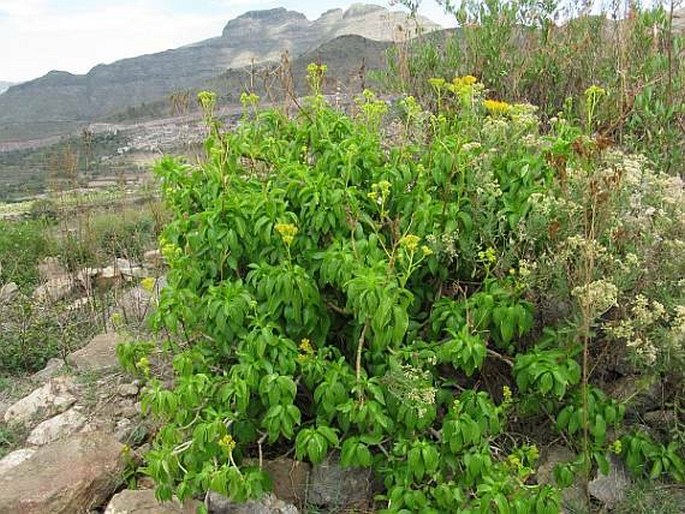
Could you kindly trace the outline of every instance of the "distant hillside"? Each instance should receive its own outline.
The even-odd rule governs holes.
[[[386,66],[385,58],[387,49],[391,46],[391,42],[375,41],[356,35],[340,36],[296,57],[291,57],[288,65],[289,75],[292,79],[294,90],[297,95],[307,95],[306,68],[311,63],[325,63],[328,68],[323,92],[331,94],[337,92],[354,95],[361,92],[363,88],[376,85],[373,80],[372,73],[384,70]],[[283,73],[287,71],[280,60],[276,62],[270,61],[257,65],[231,69],[193,88],[185,90],[187,103],[183,112],[175,112],[170,98],[164,97],[152,102],[131,106],[102,118],[101,121],[108,123],[134,123],[170,117],[199,110],[195,99],[196,93],[203,89],[216,92],[219,96],[220,107],[239,103],[241,94],[250,90],[258,94],[264,102],[284,100],[287,94],[284,87]]]
[[[0,81],[0,93],[4,92],[5,91],[11,86],[15,83],[11,82],[5,81]]]
[[[15,86],[0,96],[0,141],[30,139],[68,132],[94,121],[136,105],[158,101],[172,92],[200,87],[226,70],[278,59],[286,49],[293,57],[309,51],[341,35],[356,34],[375,41],[391,41],[398,36],[398,26],[404,27],[404,35],[416,24],[404,13],[375,6],[355,4],[345,11],[338,9],[330,10],[314,21],[308,20],[303,14],[282,8],[249,12],[228,22],[220,36],[172,50],[123,60],[107,65],[98,65],[85,75],[76,75],[55,70],[40,78]],[[424,31],[431,31],[440,27],[426,19],[420,18],[418,22]]]
[[[308,94],[308,86],[306,82],[306,68],[311,63],[322,63],[327,65],[326,79],[324,85],[324,93],[331,94],[337,92],[348,94],[357,94],[370,85],[372,72],[384,69],[386,51],[393,43],[382,41],[375,41],[356,35],[345,35],[325,43],[318,47],[290,60],[286,66],[281,62],[264,64],[253,69],[250,67],[228,70],[220,76],[207,82],[206,88],[217,92],[225,103],[237,102],[242,92],[252,89],[266,101],[280,101],[286,98],[288,80],[291,79],[294,92],[298,95]]]

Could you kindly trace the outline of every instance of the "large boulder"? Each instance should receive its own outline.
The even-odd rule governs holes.
[[[0,460],[0,475],[12,468],[17,466],[23,462],[28,459],[34,454],[36,450],[32,448],[26,448],[22,449],[16,450],[8,454]]]
[[[122,482],[122,475],[125,465],[122,455],[123,446],[110,435],[97,432],[81,434],[42,447],[21,463],[0,474],[0,512],[5,513],[38,514],[77,514],[89,512],[91,508],[104,504]]]
[[[71,392],[74,386],[73,378],[65,376],[55,378],[50,380],[41,387],[35,390],[27,396],[21,399],[8,408],[4,415],[5,422],[9,424],[27,424],[32,421],[38,419],[42,420],[63,412],[75,403],[76,399]]]
[[[556,466],[565,464],[574,460],[576,456],[574,452],[564,446],[558,445],[554,445],[543,452],[539,461],[536,475],[538,484],[545,484],[556,485],[554,477],[554,470]],[[588,511],[588,504],[586,494],[579,480],[562,491],[562,513],[584,512]]]
[[[61,277],[67,276],[67,272],[60,262],[58,258],[54,257],[47,257],[37,265],[38,272],[42,280],[46,282]]]
[[[59,373],[64,369],[64,360],[57,358],[53,358],[48,361],[43,369],[35,373],[31,377],[33,381],[40,382],[44,382],[55,376]]]
[[[182,504],[177,500],[161,503],[157,501],[153,490],[148,489],[144,490],[131,490],[127,489],[117,494],[112,498],[103,514],[194,514],[200,505],[198,501],[187,501]]]
[[[17,297],[19,293],[19,289],[15,282],[9,282],[0,287],[0,305],[6,305],[10,303]]]
[[[162,269],[164,266],[164,259],[159,248],[154,250],[150,250],[145,252],[143,256],[143,261],[145,266],[152,269]]]
[[[109,323],[114,326],[114,320],[118,319],[122,322],[129,323],[141,323],[154,312],[158,304],[161,291],[166,285],[166,277],[163,276],[156,279],[150,278],[143,280],[140,285],[130,289],[117,298],[115,305],[109,320]]]
[[[628,471],[623,463],[617,455],[609,455],[609,462],[610,466],[608,475],[603,475],[598,470],[595,477],[588,485],[588,490],[591,496],[602,502],[606,508],[611,510],[620,503],[624,501],[632,484]]]
[[[116,347],[124,341],[120,335],[113,332],[100,334],[96,336],[84,347],[74,352],[67,356],[67,362],[82,372],[85,371],[102,371],[117,368],[119,365],[116,353]]]
[[[41,446],[70,435],[81,429],[87,420],[77,407],[75,407],[63,413],[49,419],[41,423],[31,431],[27,439],[28,444],[36,446]]]
[[[329,457],[321,464],[313,467],[310,478],[310,483],[307,502],[314,505],[340,509],[345,507],[368,508],[373,498],[373,478],[372,473],[369,469],[342,468],[336,459]]]
[[[308,463],[286,458],[280,458],[272,460],[265,460],[263,463],[263,469],[269,476],[272,482],[273,488],[273,493],[280,499],[286,502],[301,506],[304,504],[307,496],[307,489],[310,477],[311,467]]]
[[[36,289],[33,294],[34,300],[41,302],[57,302],[71,295],[78,288],[78,283],[72,278],[68,276],[61,276],[47,281]]]

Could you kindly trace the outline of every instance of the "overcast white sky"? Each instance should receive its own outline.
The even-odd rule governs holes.
[[[353,1],[328,0],[60,0],[0,0],[0,80],[18,82],[36,78],[52,70],[62,70],[74,73],[85,73],[95,65],[142,54],[160,51],[219,35],[227,21],[249,10],[264,9],[281,6],[304,13],[309,19],[315,19],[324,11],[335,7],[347,8]],[[420,13],[443,25],[453,25],[452,21],[433,0],[424,0]],[[365,1],[389,7],[388,1]]]

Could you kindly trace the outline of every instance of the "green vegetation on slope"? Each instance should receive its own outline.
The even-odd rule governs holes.
[[[625,413],[630,404],[607,396],[600,378],[614,369],[607,355],[619,350],[621,364],[635,374],[682,384],[685,301],[682,288],[685,205],[682,181],[654,169],[645,158],[608,147],[595,134],[607,91],[592,85],[580,98],[582,121],[562,115],[544,126],[534,105],[489,99],[484,85],[472,76],[432,80],[431,113],[411,96],[403,100],[390,140],[383,133],[390,120],[387,104],[368,91],[359,97],[352,117],[328,106],[320,94],[326,68],[312,63],[307,77],[314,93],[293,119],[276,110],[259,110],[257,96],[244,95],[245,119],[234,132],[221,132],[212,114],[217,98],[208,92],[199,95],[211,133],[206,142],[207,160],[196,168],[167,157],[157,167],[172,220],[162,236],[162,249],[171,269],[155,320],[170,336],[176,380],[170,388],[150,372],[149,344],[120,346],[121,362],[148,380],[143,404],[164,424],[146,458],[145,473],[157,480],[159,497],[201,495],[210,489],[240,501],[260,494],[269,484],[262,470],[248,463],[258,446],[273,455],[294,446],[296,457],[317,464],[335,450],[343,466],[372,468],[383,487],[377,499],[381,512],[560,512],[560,489],[587,479],[596,467],[606,474],[611,453],[621,454],[634,474],[683,481],[685,470],[678,441],[662,442],[631,424]],[[576,455],[556,468],[556,484],[539,484],[532,480],[541,445],[561,437]]]

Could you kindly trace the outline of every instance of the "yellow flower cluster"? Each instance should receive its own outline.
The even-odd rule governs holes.
[[[593,85],[591,86],[584,91],[586,98],[598,98],[606,95],[607,93],[606,89],[603,88],[597,85]]]
[[[391,183],[387,180],[383,180],[378,183],[372,184],[372,192],[367,193],[367,197],[381,205],[386,201],[389,196],[391,187]]]
[[[488,99],[483,101],[483,105],[486,109],[491,115],[505,115],[511,110],[512,106],[508,103],[503,101],[495,100]]]
[[[236,440],[235,442],[234,438],[229,434],[224,435],[219,441],[219,446],[223,448],[227,453],[231,453],[235,449],[236,445]]]
[[[428,78],[428,83],[434,88],[439,90],[439,89],[443,88],[446,84],[446,80],[438,77]]]
[[[307,354],[314,354],[314,349],[309,339],[305,338],[303,338],[300,343],[299,348],[302,353]]]
[[[418,247],[420,241],[419,237],[413,234],[407,234],[400,239],[400,245],[410,252],[413,253]]]
[[[141,287],[146,291],[150,293],[152,293],[155,287],[156,281],[157,280],[153,277],[147,277],[140,281],[140,283]]]
[[[257,94],[253,93],[247,93],[243,92],[240,97],[240,101],[244,108],[251,106],[256,106],[259,102],[260,98]]]
[[[504,385],[502,389],[502,391],[503,399],[504,403],[509,403],[511,402],[513,397],[511,389],[508,385]]]
[[[318,74],[325,74],[328,68],[326,64],[322,64],[310,63],[307,67],[307,72],[309,75]]]
[[[314,348],[311,344],[310,340],[306,338],[301,340],[299,347],[300,353],[297,357],[297,360],[301,363],[305,362],[314,356],[315,352]]]
[[[150,373],[151,365],[149,360],[145,355],[138,360],[136,364],[136,368],[142,373],[147,376]]]
[[[612,452],[616,454],[616,455],[620,455],[622,452],[622,443],[620,439],[617,439],[610,447]]]
[[[288,223],[279,223],[275,225],[275,229],[278,233],[285,244],[289,246],[291,245],[293,241],[295,236],[298,232],[298,228],[294,224]]]
[[[214,92],[205,90],[198,93],[198,101],[203,109],[203,110],[208,111],[212,111],[216,104],[217,96]]]
[[[485,264],[490,265],[494,265],[497,261],[497,257],[495,249],[490,247],[483,251],[478,252],[478,258]]]

